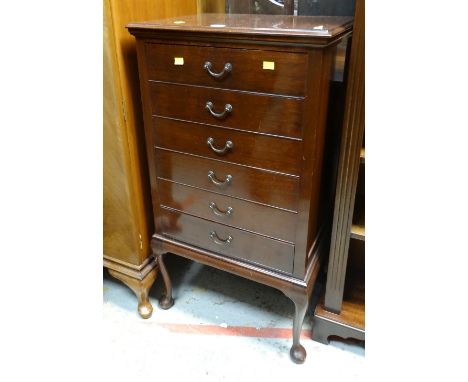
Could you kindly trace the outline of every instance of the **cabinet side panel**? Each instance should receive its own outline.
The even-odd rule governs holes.
[[[309,228],[307,242],[307,254],[309,252],[316,239],[320,229],[326,224],[325,216],[322,212],[322,206],[318,204],[325,201],[323,193],[326,189],[325,184],[326,180],[322,175],[324,168],[324,155],[326,132],[328,125],[327,116],[330,88],[331,83],[336,46],[332,46],[322,51],[323,58],[321,70],[320,93],[320,103],[318,106],[318,121],[315,133],[315,146],[312,164],[312,170],[313,178],[310,197],[309,216]]]
[[[139,266],[139,252],[137,240],[138,236],[132,202],[129,187],[129,171],[127,166],[128,156],[123,131],[125,127],[119,102],[115,62],[115,47],[113,47],[113,30],[109,12],[108,2],[105,2],[104,13],[105,17],[104,24],[103,67],[104,71],[103,76],[103,145],[103,197],[104,201],[103,212],[104,255]]]
[[[316,239],[320,226],[318,204],[321,186],[321,172],[324,140],[326,125],[326,119],[329,85],[333,65],[332,56],[334,47],[324,49],[310,49],[307,78],[307,95],[304,107],[302,141],[302,163],[300,193],[298,207],[298,223],[296,233],[296,246],[294,268],[294,276],[300,278],[304,277],[306,269],[308,251]]]

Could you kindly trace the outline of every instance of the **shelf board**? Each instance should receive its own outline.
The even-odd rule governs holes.
[[[354,221],[351,227],[351,238],[361,240],[365,240],[366,238],[366,230],[364,222],[364,209],[362,208],[362,204],[358,204],[360,205],[356,205],[355,212],[354,212],[356,215],[353,220]]]
[[[351,228],[351,238],[357,239],[360,240],[365,240],[365,228],[364,224],[353,224]]]
[[[353,222],[351,228],[351,238],[365,241],[365,217],[364,204],[363,195],[360,197],[356,196],[356,202],[354,210]]]
[[[361,148],[360,153],[360,163],[363,163],[364,165],[365,161],[365,148],[363,148],[365,147]]]
[[[338,314],[328,311],[324,306],[324,297],[315,309],[315,316],[334,322],[339,325],[347,326],[352,328],[355,330],[365,332],[365,297],[364,274],[361,272],[356,272],[356,274],[351,274],[347,275],[346,283],[341,312]]]

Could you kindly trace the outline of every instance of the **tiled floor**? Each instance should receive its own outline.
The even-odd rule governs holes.
[[[165,374],[193,380],[221,380],[229,381],[252,380],[255,376],[290,380],[295,377],[314,379],[322,376],[332,380],[343,377],[353,380],[360,380],[364,367],[364,348],[361,344],[333,341],[327,346],[311,340],[311,313],[305,318],[302,343],[307,352],[307,361],[302,365],[296,365],[289,360],[289,350],[292,342],[291,331],[294,304],[279,291],[227,273],[174,256],[167,256],[167,267],[173,281],[175,304],[170,310],[158,309],[157,300],[162,291],[162,281],[158,278],[150,293],[150,298],[154,309],[152,317],[147,320],[140,319],[136,311],[137,299],[130,290],[105,272],[104,281],[104,326],[110,354],[106,355],[117,368],[119,374],[142,380],[149,380]]]

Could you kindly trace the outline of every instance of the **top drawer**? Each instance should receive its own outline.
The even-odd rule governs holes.
[[[297,53],[235,48],[221,48],[183,45],[173,45],[146,43],[146,54],[148,65],[148,79],[152,80],[172,82],[250,91],[297,96],[304,96],[306,87],[307,57],[306,53]],[[206,67],[204,63],[210,63]]]

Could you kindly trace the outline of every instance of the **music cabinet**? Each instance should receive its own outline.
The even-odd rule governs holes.
[[[128,24],[128,31],[136,37],[138,61],[155,228],[151,243],[165,286],[165,294],[159,301],[160,307],[167,309],[173,305],[171,280],[164,264],[165,254],[179,255],[279,289],[294,302],[293,341],[290,353],[292,360],[300,364],[306,357],[306,351],[300,343],[300,333],[312,289],[320,266],[326,213],[321,206],[323,158],[329,89],[337,44],[351,33],[352,17],[319,17],[276,15],[202,14],[191,16]]]

